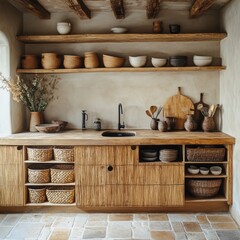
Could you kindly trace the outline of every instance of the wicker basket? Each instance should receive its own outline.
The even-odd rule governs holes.
[[[206,180],[194,180],[192,179],[187,182],[188,191],[193,195],[193,196],[201,198],[208,198],[213,197],[219,193],[220,188],[222,181],[222,179]]]
[[[39,187],[41,188],[28,188],[29,194],[29,202],[32,203],[42,203],[46,201],[46,188]]]
[[[35,161],[48,161],[52,160],[52,147],[43,147],[35,146],[33,147],[27,147],[27,150],[28,160]]]
[[[226,149],[224,148],[210,148],[204,147],[206,148],[200,147],[198,148],[188,148],[186,149],[187,155],[187,159],[188,161],[199,162],[219,162],[224,161]]]
[[[57,146],[59,147],[54,147],[54,158],[56,161],[73,162],[74,160],[74,151],[73,147],[69,146]]]
[[[37,166],[30,166],[28,169],[28,182],[31,183],[49,183],[50,181],[50,170],[47,166],[43,165],[39,166],[39,165]]]
[[[50,203],[61,204],[69,204],[74,203],[75,193],[74,187],[53,187],[46,190],[46,192],[47,198]]]
[[[54,183],[69,183],[74,182],[74,166],[72,165],[55,165],[50,169],[51,173],[51,182]]]

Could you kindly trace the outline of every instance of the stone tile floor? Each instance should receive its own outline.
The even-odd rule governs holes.
[[[9,239],[16,240],[20,239],[35,240],[58,240],[97,239],[149,239],[172,240],[240,240],[240,231],[239,227],[234,221],[230,215],[225,213],[209,214],[76,214],[71,213],[41,214],[0,214],[0,239]]]

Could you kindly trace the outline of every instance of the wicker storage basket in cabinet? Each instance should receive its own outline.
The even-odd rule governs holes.
[[[46,188],[39,187],[41,188],[28,188],[29,196],[29,202],[32,203],[42,203],[46,201]]]
[[[55,165],[50,169],[51,175],[51,182],[54,183],[70,183],[74,182],[74,166],[72,165]]]
[[[69,204],[74,203],[75,196],[75,192],[74,187],[53,187],[46,190],[46,192],[47,198],[50,203],[59,204]]]
[[[197,162],[219,162],[224,161],[226,149],[224,147],[220,148],[219,148],[199,147],[197,148],[188,148],[186,149],[187,155],[187,159],[188,161]]]
[[[188,192],[192,195],[196,197],[203,198],[210,198],[216,196],[219,192],[222,183],[222,179],[205,180],[191,179],[192,180],[188,180],[187,185]]]
[[[54,158],[56,161],[73,162],[74,160],[74,148],[70,146],[57,146],[53,148],[54,152]]]
[[[28,182],[31,183],[49,183],[50,181],[50,171],[49,167],[48,167],[44,165],[39,166],[41,165],[34,166],[36,165],[31,165],[28,169]]]
[[[52,147],[41,147],[35,146],[37,147],[27,147],[27,150],[28,160],[35,161],[48,161],[52,160]]]

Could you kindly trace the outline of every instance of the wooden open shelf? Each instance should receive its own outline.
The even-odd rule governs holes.
[[[68,204],[56,204],[48,202],[43,202],[45,203],[27,203],[26,206],[76,206],[76,203]]]
[[[24,43],[88,43],[109,42],[178,42],[209,41],[219,41],[225,38],[228,35],[225,33],[198,33],[176,34],[143,34],[140,33],[136,34],[84,34],[62,35],[32,35],[18,36],[17,39]]]
[[[153,67],[149,67],[135,68],[131,67],[111,68],[96,68],[88,69],[84,68],[72,69],[17,69],[17,73],[30,74],[58,74],[79,73],[83,73],[104,72],[153,72],[184,71],[217,71],[224,70],[227,68],[224,66],[208,66],[202,67],[192,66],[189,66],[185,67],[161,67],[157,68]]]
[[[28,163],[31,164],[29,163],[33,164],[31,163],[38,164],[47,164],[45,163],[50,164],[74,164],[74,162],[70,162],[58,161],[55,160],[47,161],[42,162],[38,161],[25,160],[24,163]]]
[[[31,187],[36,186],[75,186],[75,182],[71,183],[25,183],[25,186],[33,186]]]
[[[185,174],[185,178],[199,178],[203,179],[218,178],[227,178],[227,175],[225,174],[217,175],[207,174],[209,175],[197,174],[196,175],[187,173]]]
[[[216,201],[227,202],[227,201],[226,197],[222,194],[218,194],[217,196],[210,198],[198,198],[190,195],[186,195],[185,198],[185,202],[210,202],[208,201],[212,202]]]
[[[217,162],[195,162],[185,161],[185,164],[206,164],[204,165],[211,164],[217,164],[215,165],[222,164],[228,164],[228,162],[227,161]]]

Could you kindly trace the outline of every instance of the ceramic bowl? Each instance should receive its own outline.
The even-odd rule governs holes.
[[[67,121],[55,120],[50,121],[54,124],[56,124],[60,125],[60,131],[66,130],[65,129],[68,123]]]
[[[211,173],[214,175],[220,175],[222,172],[222,168],[218,166],[214,166],[210,168]]]
[[[40,125],[36,125],[35,127],[39,132],[48,133],[55,133],[60,131],[60,125],[58,124],[38,124]]]
[[[111,30],[112,32],[117,34],[126,33],[127,32],[127,28],[121,27],[115,27],[111,28]]]
[[[103,54],[103,63],[106,68],[115,68],[122,67],[124,65],[125,59],[126,58],[113,56]]]
[[[146,64],[147,58],[147,56],[129,56],[129,61],[132,67],[142,67]]]
[[[182,67],[186,66],[187,62],[187,56],[173,56],[169,58],[170,65],[174,67]]]
[[[180,25],[176,24],[171,24],[170,23],[169,28],[170,33],[175,34],[181,33],[180,32],[181,28]]]
[[[152,57],[151,62],[154,67],[161,67],[165,65],[166,65],[167,61],[167,59],[163,58],[153,58]]]
[[[190,174],[194,174],[194,175],[198,174],[200,169],[198,167],[191,165],[187,168],[187,169]]]
[[[57,23],[57,29],[58,33],[64,35],[64,34],[68,34],[71,30],[71,23],[65,22],[61,22]]]
[[[154,149],[145,149],[141,151],[142,156],[145,158],[157,157],[158,153],[158,151]]]
[[[202,175],[206,175],[209,174],[209,168],[204,167],[200,167],[200,172]]]
[[[196,54],[193,58],[193,63],[197,66],[207,66],[211,64],[213,59],[211,56],[196,56]]]

